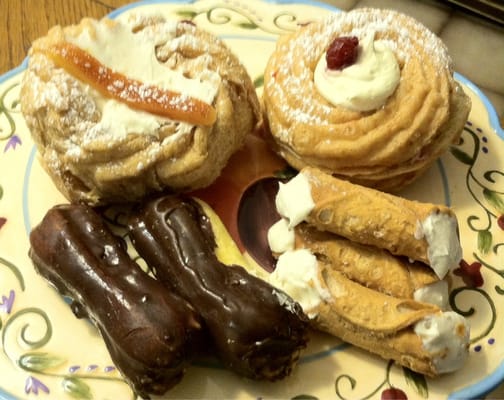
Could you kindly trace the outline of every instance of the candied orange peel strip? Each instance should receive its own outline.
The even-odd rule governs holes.
[[[175,120],[183,121],[197,125],[212,125],[216,119],[216,111],[214,107],[198,99],[129,78],[120,73],[116,72],[104,65],[90,54],[76,45],[66,42],[61,42],[48,47],[45,53],[57,66],[61,67],[78,79],[88,84],[105,96],[125,103],[130,107]]]

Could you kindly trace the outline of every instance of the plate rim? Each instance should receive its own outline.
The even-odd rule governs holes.
[[[494,370],[483,379],[471,385],[462,388],[449,394],[447,398],[449,400],[473,398],[484,396],[496,388],[504,382],[504,358]],[[500,124],[498,114],[496,109],[490,100],[485,94],[476,84],[466,77],[458,72],[454,72],[455,79],[462,83],[474,93],[476,97],[482,101],[485,110],[488,116],[488,125],[500,139],[504,141],[504,130]],[[115,18],[127,11],[139,7],[160,4],[193,4],[206,0],[140,0],[124,5],[113,10],[105,15],[110,18]],[[342,12],[342,10],[333,5],[315,0],[255,0],[255,2],[282,5],[305,5],[317,7],[334,12]],[[7,71],[0,75],[0,84],[18,75],[22,74],[27,67],[29,56],[27,55],[19,65]],[[0,400],[17,400],[16,396],[6,391],[4,388],[0,387]]]

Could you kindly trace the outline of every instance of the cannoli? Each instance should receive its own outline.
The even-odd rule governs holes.
[[[247,134],[253,132],[261,119],[258,99],[252,82],[245,68],[224,42],[187,21],[169,21],[159,16],[135,14],[127,18],[94,20],[87,18],[76,25],[52,28],[47,35],[35,41],[30,49],[28,66],[22,82],[20,96],[21,110],[35,142],[42,164],[58,188],[70,201],[93,205],[141,200],[147,194],[164,190],[183,191],[205,187],[216,179],[232,154],[241,147]]]
[[[347,267],[331,265],[336,252],[325,240],[338,239],[334,234],[317,231],[303,223],[288,232],[295,232],[291,247],[275,253],[278,258],[275,269],[271,274],[259,268],[252,262],[244,264],[248,271],[282,290],[299,303],[308,317],[312,327],[326,332],[387,359],[392,359],[413,370],[431,376],[435,376],[461,368],[468,354],[469,326],[463,317],[450,311],[443,311],[438,304],[446,301],[446,294],[441,296],[441,301],[432,301],[432,292],[426,301],[416,299],[415,293],[442,282],[430,269],[423,265],[411,264],[411,271],[407,274],[400,270],[408,265],[409,261],[402,262],[389,260],[384,250],[370,249],[360,258],[355,252],[366,246],[343,250],[343,262],[353,263]],[[377,279],[367,284],[363,283],[374,265],[378,271],[382,267],[373,263],[374,252],[379,255],[377,261],[390,265],[393,273],[383,277],[393,282]],[[218,235],[225,237],[226,233],[216,215],[206,206],[205,210],[212,222],[212,227]],[[359,275],[356,271],[349,272],[352,266],[359,271],[359,265],[352,264],[364,260],[370,264],[363,267],[364,271],[360,276],[361,283],[346,276]],[[400,283],[409,287],[406,291],[394,284],[394,272],[399,272]],[[220,238],[220,246],[228,246],[229,242]],[[351,242],[346,239],[339,238],[343,241],[341,248]],[[384,276],[389,272],[382,269]],[[281,239],[281,244],[288,242]]]
[[[434,377],[444,373],[452,372],[462,367],[468,355],[469,339],[469,325],[463,316],[451,311],[442,311],[437,305],[391,296],[364,286],[347,278],[342,272],[336,270],[322,258],[318,258],[307,249],[287,250],[279,257],[275,269],[268,279],[271,284],[284,291],[301,304],[313,327],[331,334],[347,342],[385,358],[394,360],[400,364],[422,374]]]
[[[384,249],[394,254],[425,263],[431,267],[439,278],[443,279],[451,268],[457,266],[463,256],[459,240],[457,219],[452,210],[446,206],[416,202],[351,183],[331,176],[315,168],[306,167],[298,175],[286,184],[281,183],[276,199],[277,208],[280,214],[288,220],[292,227],[303,220],[320,230],[331,232],[355,242]]]
[[[127,254],[125,244],[111,232],[100,217],[90,207],[79,205],[60,205],[49,210],[39,225],[34,228],[30,235],[31,248],[29,254],[38,273],[56,287],[60,293],[73,299],[71,307],[76,316],[90,318],[100,331],[114,363],[138,396],[147,397],[152,394],[161,395],[180,381],[196,349],[201,348],[205,340],[202,321],[191,305],[182,298],[170,291],[142,270]]]
[[[428,266],[418,262],[411,262],[404,258],[391,255],[388,251],[354,242],[327,232],[320,231],[304,222],[295,227],[295,242],[293,249],[307,249],[330,268],[339,272],[349,279],[371,289],[397,298],[410,299],[435,304],[443,310],[448,307],[448,292],[449,286],[446,279],[440,280]]]
[[[387,191],[395,191],[417,179],[460,137],[471,107],[470,99],[453,77],[453,64],[446,47],[437,36],[413,18],[393,10],[366,8],[360,8],[347,12],[335,13],[303,27],[280,39],[265,68],[263,97],[265,122],[276,150],[292,167],[299,170],[306,166],[312,166],[359,184]]]
[[[273,285],[282,289],[300,304],[308,316],[313,327],[332,334],[348,342],[428,376],[436,376],[459,369],[467,358],[469,342],[469,326],[464,317],[447,309],[448,293],[447,272],[461,254],[455,215],[446,207],[413,202],[337,179],[314,168],[306,167],[295,177],[286,183],[281,183],[275,201],[277,210],[282,217],[268,232],[268,242],[273,253],[277,258],[275,269],[267,279]],[[433,218],[435,223],[436,235],[429,224]],[[427,259],[433,269],[424,264]],[[391,253],[401,254],[400,258]]]
[[[276,380],[289,375],[307,341],[307,320],[299,305],[290,299],[282,290],[276,289],[268,283],[248,273],[242,266],[222,264],[216,257],[216,243],[211,222],[199,204],[193,199],[176,196],[165,196],[145,203],[132,213],[129,222],[129,234],[135,248],[153,271],[157,279],[170,289],[178,293],[191,303],[202,317],[213,339],[218,356],[228,368],[240,374],[253,379]]]

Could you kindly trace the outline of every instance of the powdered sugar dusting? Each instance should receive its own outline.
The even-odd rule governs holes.
[[[24,74],[22,110],[47,168],[62,181],[68,179],[65,174],[76,176],[91,187],[102,178],[139,175],[167,157],[176,158],[187,149],[186,139],[194,129],[194,124],[174,120],[129,107],[126,103],[103,96],[91,86],[78,80],[63,68],[56,68],[52,61],[38,47],[54,40],[51,35],[35,42],[30,53],[29,66]],[[191,85],[190,94],[185,89],[172,96],[167,96],[167,90],[148,80],[132,82],[125,79],[111,79],[107,89],[111,93],[118,93],[126,99],[130,97],[170,104],[181,110],[187,110],[187,100],[197,91],[205,101],[212,102],[221,83],[221,78],[217,71],[212,70],[212,60],[208,56],[209,46],[192,25],[166,21],[154,16],[131,17],[125,24],[138,37],[155,51],[160,49],[165,59],[156,57],[161,76],[182,83],[184,89]],[[107,39],[116,47],[116,39],[111,34],[117,25],[85,19],[81,25],[66,28],[56,27],[51,33],[59,40],[66,37],[69,41],[86,43],[101,35],[102,45]],[[107,74],[117,66],[104,64],[111,69],[102,68],[98,74]],[[121,59],[131,63],[130,58],[122,55]],[[198,92],[202,86],[204,93]]]
[[[440,39],[417,20],[403,14],[390,10],[384,10],[364,8],[345,13],[333,14],[323,22],[323,29],[314,38],[313,42],[324,43],[323,48],[327,48],[327,37],[333,37],[340,34],[356,36],[361,40],[369,31],[376,31],[376,40],[384,40],[396,54],[401,62],[407,62],[410,55],[420,56],[419,52],[423,49],[430,60],[439,69],[451,68],[451,60],[448,55],[446,47]],[[315,56],[315,52],[308,51],[319,60],[320,52]],[[321,50],[314,47],[310,46],[315,50]]]
[[[333,107],[321,102],[313,101],[317,94],[313,84],[313,72],[318,61],[336,36],[357,36],[360,40],[371,31],[375,31],[375,38],[390,48],[396,56],[402,70],[413,59],[426,68],[430,68],[436,74],[443,74],[452,70],[452,62],[443,43],[437,36],[411,17],[389,10],[363,8],[347,12],[333,14],[322,21],[310,24],[279,44],[275,53],[269,63],[275,63],[277,68],[270,77],[265,77],[266,90],[275,98],[277,108],[288,124],[329,124]],[[287,135],[279,139],[289,142],[288,130]],[[348,119],[355,118],[350,113]],[[276,78],[283,82],[279,85]]]
[[[29,106],[37,110],[54,109],[54,121],[49,116],[48,125],[58,126],[70,134],[64,141],[67,156],[76,159],[89,156],[85,149],[95,142],[110,143],[119,142],[129,135],[145,134],[159,139],[159,134],[166,126],[175,123],[169,119],[131,108],[121,102],[104,97],[90,86],[75,79],[63,69],[54,67],[46,57],[39,53],[33,53],[31,57],[30,67],[26,74],[25,82],[29,82],[30,89],[33,93],[33,103]],[[183,76],[186,72],[184,63],[179,62],[175,64],[166,62],[166,66],[159,64],[162,69],[162,79],[173,81],[193,82],[194,91],[198,90],[195,85],[206,85],[207,94],[200,95],[207,101],[212,101],[221,82],[219,74],[209,69],[211,61],[207,54],[208,44],[195,36],[195,28],[188,24],[181,24],[174,21],[164,21],[160,16],[150,15],[131,14],[122,26],[127,26],[141,43],[161,51],[166,59],[181,58],[183,52],[189,51],[194,54],[198,51],[202,56],[191,57],[189,61],[193,77],[189,79]],[[166,96],[166,91],[148,81],[138,85],[122,79],[113,79],[106,89],[126,101],[133,98],[169,104],[184,111],[188,111],[187,101],[191,94],[183,91],[172,97]],[[97,52],[110,40],[117,46],[113,34],[119,32],[119,24],[87,20],[82,29],[77,31],[74,27],[63,32],[68,41],[84,45],[87,50],[93,46],[89,43],[99,37],[102,44],[94,45]],[[190,132],[193,127],[191,124],[176,122],[177,133]],[[105,67],[97,73],[104,75],[109,73]],[[130,63],[135,63],[128,57],[120,57]],[[105,61],[112,55],[107,54]],[[48,69],[51,76],[46,76]]]

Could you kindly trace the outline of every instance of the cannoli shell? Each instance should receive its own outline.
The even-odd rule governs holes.
[[[365,287],[346,278],[341,272],[332,270],[327,264],[319,261],[321,282],[325,285],[330,294],[330,298],[326,301],[321,303],[314,312],[318,314],[312,321],[313,327],[331,334],[344,341],[387,359],[391,359],[406,367],[428,376],[438,376],[432,355],[424,349],[421,338],[414,331],[412,326],[426,316],[440,312],[440,309],[436,306],[407,299],[400,299],[383,294]]]
[[[315,206],[306,219],[307,223],[321,230],[331,232],[344,237],[352,241],[385,249],[393,254],[408,257],[413,260],[429,263],[428,254],[428,243],[419,230],[421,222],[434,213],[454,214],[448,207],[410,200],[351,183],[331,176],[316,168],[306,167],[301,171],[310,183],[311,193]]]
[[[395,297],[413,299],[416,290],[440,280],[433,271],[425,265],[418,262],[411,262],[407,259],[395,256],[385,250],[352,242],[345,238],[326,232],[320,231],[305,224],[299,224],[295,230],[295,248],[307,248],[320,259],[324,259],[327,263],[327,267],[342,273],[348,278],[366,287]]]

